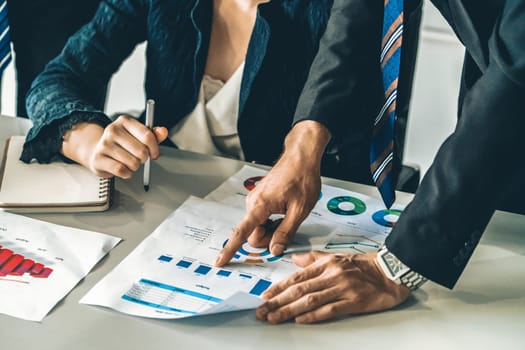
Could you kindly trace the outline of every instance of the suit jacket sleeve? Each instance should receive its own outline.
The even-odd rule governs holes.
[[[456,129],[440,148],[434,161],[424,178],[413,201],[406,209],[386,241],[387,247],[408,266],[439,284],[452,288],[460,276],[500,200],[501,194],[508,191],[508,184],[517,182],[515,176],[523,176],[524,166],[519,154],[525,149],[525,142],[522,134],[525,127],[525,115],[522,108],[525,91],[525,1],[507,1],[494,22],[486,41],[479,40],[480,36],[469,29],[475,28],[467,6],[460,0],[444,2],[434,0],[445,12],[445,17],[454,18],[452,25],[481,73],[465,95],[459,112],[460,116]]]
[[[332,9],[327,28],[321,40],[318,53],[311,67],[309,76],[299,100],[294,119],[295,123],[306,119],[318,121],[327,127],[332,135],[332,145],[340,145],[345,137],[357,137],[358,133],[369,132],[373,118],[383,98],[379,60],[383,6],[381,0],[335,0]]]

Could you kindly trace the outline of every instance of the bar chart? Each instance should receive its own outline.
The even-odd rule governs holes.
[[[53,271],[51,268],[45,266],[41,263],[36,262],[31,259],[27,259],[22,255],[15,252],[0,245],[0,277],[11,276],[20,276],[27,274],[34,278],[48,278]]]

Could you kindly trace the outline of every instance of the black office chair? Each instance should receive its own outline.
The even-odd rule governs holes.
[[[403,162],[405,139],[408,120],[408,114],[412,91],[419,38],[419,34],[422,12],[422,1],[405,1],[405,6],[412,6],[419,7],[408,20],[404,27],[414,29],[409,31],[405,31],[403,35],[402,59],[398,88],[397,115],[395,130],[396,151],[402,166],[398,178],[396,189],[400,191],[415,193],[419,185],[421,175],[419,166],[415,164],[409,164]]]
[[[418,165],[414,164],[403,164],[397,181],[396,190],[411,193],[415,193],[418,188],[420,180],[421,175],[420,174],[420,169]]]
[[[401,167],[396,186],[396,190],[411,193],[415,193],[419,185],[421,176],[420,167],[416,164],[403,162],[405,140],[408,114],[408,102],[404,111],[399,112],[396,121],[396,129],[395,134],[397,147],[396,151],[401,162]],[[413,75],[409,77],[413,80]],[[410,88],[411,90],[411,83]]]

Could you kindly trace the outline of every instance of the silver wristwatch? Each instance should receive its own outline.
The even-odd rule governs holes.
[[[377,260],[386,276],[397,284],[402,284],[404,285],[413,291],[419,288],[419,287],[428,280],[418,273],[413,271],[402,262],[384,246],[378,251]]]

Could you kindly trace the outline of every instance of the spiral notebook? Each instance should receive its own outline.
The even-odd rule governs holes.
[[[112,190],[112,180],[98,177],[81,165],[58,162],[47,164],[41,164],[35,163],[27,164],[19,160],[25,138],[24,136],[13,136],[7,142],[1,168],[0,199],[0,209],[13,212],[32,212],[36,213],[55,212],[78,212],[103,211],[109,209]]]

